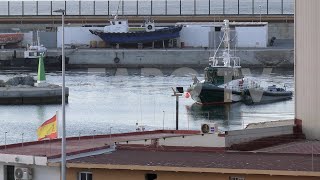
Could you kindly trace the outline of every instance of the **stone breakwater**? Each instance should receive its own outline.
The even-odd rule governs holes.
[[[33,77],[29,76],[18,76],[10,79],[5,82],[2,80],[0,80],[0,105],[17,105],[40,104],[60,104],[62,101],[62,87],[57,85],[51,84],[46,85],[48,86],[42,87],[38,87],[34,86],[35,81]],[[69,90],[70,89],[66,88],[66,102],[68,102]]]

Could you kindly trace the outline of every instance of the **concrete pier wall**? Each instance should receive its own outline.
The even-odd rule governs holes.
[[[62,93],[62,87],[58,86],[52,86],[50,87],[1,87],[0,90],[0,104],[3,105],[12,105],[31,104],[59,104],[63,101],[61,99]],[[69,88],[66,88],[66,102],[68,102],[69,90]]]
[[[117,50],[113,49],[77,49],[75,50],[67,50],[66,54],[70,59],[69,61],[70,67],[84,67],[82,68],[91,67],[203,67],[207,65],[209,56],[214,54],[214,50],[196,49],[167,49],[169,50],[161,49],[151,50],[146,49],[142,50],[133,50],[121,49]],[[244,67],[293,67],[294,60],[293,55],[293,49],[268,49],[264,48],[262,49],[242,49],[236,50],[236,56],[241,57],[241,65]],[[1,51],[0,60],[10,59],[12,57],[13,51]],[[61,54],[60,50],[55,49],[49,51],[47,55],[57,56]],[[23,55],[23,49],[16,52],[18,57]],[[118,58],[119,62],[115,63],[115,58]]]
[[[163,67],[169,66],[174,67],[187,67],[206,66],[208,63],[208,57],[213,55],[213,51],[205,50],[80,50],[76,52],[69,55],[70,59],[70,64],[77,65],[92,65],[123,66],[131,66],[136,67],[140,66]],[[240,50],[236,51],[236,55],[240,57],[241,59],[242,66],[247,67],[252,67],[283,66],[292,66],[294,61],[293,60],[293,51],[285,49],[281,50],[264,50]],[[117,56],[121,62],[115,64],[114,60]]]

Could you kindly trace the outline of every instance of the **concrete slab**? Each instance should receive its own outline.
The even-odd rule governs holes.
[[[62,87],[57,85],[52,85],[52,84],[46,87],[28,87],[24,86],[6,87],[0,87],[0,104],[3,105],[11,105],[32,104],[60,104],[62,101]],[[69,88],[66,88],[66,102],[68,102],[69,90]]]

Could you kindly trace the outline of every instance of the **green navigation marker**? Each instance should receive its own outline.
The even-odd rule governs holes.
[[[38,76],[37,83],[45,83],[46,79],[44,64],[44,55],[42,52],[41,55],[39,57],[38,72]]]

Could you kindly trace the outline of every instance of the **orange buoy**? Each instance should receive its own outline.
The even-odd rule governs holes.
[[[190,93],[188,92],[185,93],[185,98],[189,98],[190,97]]]

